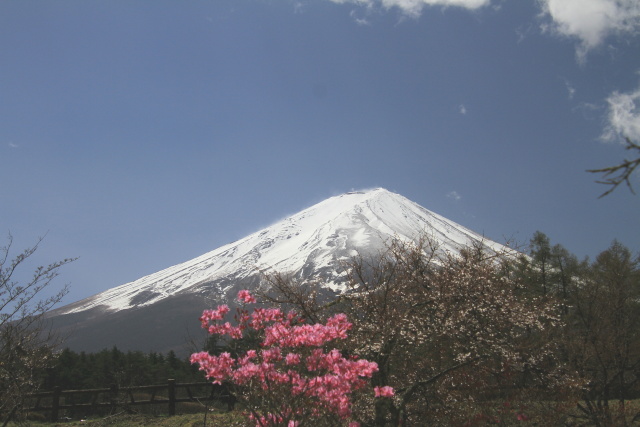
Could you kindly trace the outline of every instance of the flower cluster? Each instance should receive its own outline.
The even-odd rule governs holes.
[[[204,352],[196,353],[191,356],[191,362],[199,364],[201,370],[216,383],[227,381],[245,390],[247,395],[260,395],[260,401],[272,400],[279,395],[277,415],[268,408],[250,408],[251,418],[260,426],[296,425],[303,419],[309,420],[327,413],[346,421],[351,415],[351,396],[354,391],[362,389],[368,384],[365,378],[370,378],[379,369],[376,363],[355,357],[345,358],[338,349],[326,351],[325,346],[331,341],[345,338],[352,325],[344,314],[338,314],[328,319],[326,324],[298,324],[301,319],[293,312],[286,314],[278,309],[266,309],[256,308],[250,317],[246,311],[240,310],[238,326],[233,326],[228,322],[221,322],[229,311],[228,306],[222,305],[214,310],[206,310],[200,319],[203,327],[211,334],[227,335],[234,339],[242,338],[242,331],[249,328],[262,333],[264,337],[259,350],[250,350],[235,359],[228,351],[217,356]],[[391,397],[394,393],[391,387],[375,387],[375,397]],[[238,298],[242,303],[255,303],[255,299],[247,290],[239,291]],[[353,421],[349,426],[357,426]]]
[[[375,397],[391,397],[394,395],[394,391],[392,387],[387,386],[383,386],[381,387],[375,387],[374,389]]]

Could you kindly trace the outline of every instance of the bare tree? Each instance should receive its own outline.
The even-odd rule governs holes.
[[[588,172],[595,173],[601,173],[603,177],[603,180],[595,182],[611,186],[611,188],[599,196],[600,198],[612,193],[623,181],[627,185],[630,191],[635,194],[631,185],[630,178],[635,169],[640,165],[640,144],[632,141],[627,136],[626,141],[625,148],[630,151],[634,151],[638,155],[635,159],[631,160],[626,159],[619,164],[613,166],[597,169],[588,170]]]
[[[7,244],[0,249],[0,415],[4,420],[4,426],[10,419],[20,416],[25,394],[34,391],[39,385],[38,372],[51,365],[54,354],[53,349],[57,343],[50,330],[47,330],[44,315],[68,293],[67,285],[51,296],[42,296],[58,274],[60,268],[74,259],[65,259],[46,266],[37,267],[31,278],[22,283],[16,278],[21,275],[20,269],[37,250],[43,238],[39,238],[36,244],[14,257],[10,257],[13,239],[9,234]]]

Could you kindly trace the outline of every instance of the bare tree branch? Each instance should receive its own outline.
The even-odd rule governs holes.
[[[43,238],[39,238],[36,243],[11,259],[10,255],[13,242],[13,237],[9,234],[6,245],[0,249],[0,413],[4,413],[6,423],[11,418],[20,416],[25,393],[33,392],[38,386],[37,372],[50,365],[54,357],[54,351],[57,341],[45,324],[44,315],[68,293],[68,287],[64,286],[57,292],[47,297],[42,297],[45,290],[58,275],[60,268],[75,259],[67,259],[36,268],[32,277],[23,283],[16,279],[17,272],[36,251]]]
[[[630,178],[635,169],[640,165],[640,155],[638,157],[632,160],[625,160],[618,165],[597,169],[593,169],[587,170],[587,172],[594,173],[599,173],[603,174],[603,179],[595,182],[611,186],[612,187],[599,196],[599,199],[613,192],[623,181],[634,195],[635,193],[630,181]],[[625,149],[632,151],[636,151],[640,154],[640,144],[633,142],[629,138],[625,138],[626,142]]]

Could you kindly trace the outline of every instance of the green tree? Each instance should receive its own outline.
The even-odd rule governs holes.
[[[536,231],[533,236],[530,243],[530,254],[532,267],[530,271],[533,285],[537,287],[543,295],[547,294],[551,285],[551,281],[550,274],[552,270],[552,259],[550,241],[548,237],[543,233],[539,231]]]
[[[580,263],[576,257],[561,245],[557,244],[552,246],[549,238],[542,231],[536,231],[530,241],[529,246],[529,254],[519,256],[515,270],[522,280],[527,292],[533,295],[551,295],[560,302],[562,313],[567,315],[570,295],[569,290],[571,285],[576,279],[581,268],[584,268],[584,262]]]
[[[571,290],[572,309],[570,315],[570,325],[567,329],[570,361],[586,382],[583,394],[584,402],[578,406],[591,423],[598,426],[627,425],[627,423],[640,421],[640,410],[628,415],[632,408],[625,403],[628,399],[637,397],[640,390],[640,266],[638,257],[634,258],[629,250],[615,240],[610,247],[599,255],[583,272],[579,280],[574,283]],[[617,400],[615,408],[610,404]]]

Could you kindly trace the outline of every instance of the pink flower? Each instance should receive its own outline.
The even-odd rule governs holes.
[[[208,328],[209,334],[228,335],[235,339],[239,339],[242,338],[242,330],[238,327],[232,326],[229,322],[225,322],[225,323],[221,325],[215,324],[209,326]]]
[[[281,310],[256,308],[251,315],[244,309],[239,309],[235,317],[238,327],[222,320],[229,310],[228,306],[222,305],[214,310],[205,310],[200,320],[204,328],[208,329],[210,334],[226,335],[233,339],[241,339],[245,329],[252,329],[262,336],[261,350],[252,349],[235,359],[227,352],[217,356],[211,355],[206,352],[196,353],[191,356],[191,362],[200,365],[200,369],[215,383],[229,381],[254,393],[266,395],[285,393],[282,396],[301,395],[314,399],[317,404],[311,407],[291,406],[283,401],[283,411],[275,415],[267,411],[251,414],[250,419],[255,420],[258,425],[280,425],[287,420],[287,427],[298,427],[297,417],[320,417],[322,412],[331,412],[346,421],[351,415],[351,393],[368,385],[367,381],[378,369],[378,364],[353,356],[346,359],[338,349],[324,350],[330,341],[345,339],[352,325],[344,314],[338,314],[328,319],[326,324],[307,324],[294,312],[284,314]],[[390,397],[395,394],[391,387],[375,387],[375,397]],[[256,300],[246,289],[238,292],[238,300],[244,303],[252,303]],[[351,422],[348,427],[359,427],[359,423]]]
[[[207,377],[214,379],[214,383],[220,384],[222,380],[224,380],[232,374],[232,367],[235,361],[227,352],[220,354],[220,356],[214,356],[210,355],[206,352],[201,352],[192,355],[190,359],[191,363],[197,363],[201,366],[199,369],[205,372]]]
[[[230,310],[227,305],[220,305],[214,310],[204,310],[202,315],[200,319],[203,328],[207,328],[208,322],[217,320],[221,320]]]
[[[264,361],[267,362],[271,362],[278,361],[282,359],[281,351],[279,347],[272,347],[261,351],[261,355]]]
[[[374,387],[375,398],[376,397],[393,397],[395,393],[393,388],[389,386],[385,386],[381,387]]]
[[[264,329],[264,323],[269,322],[282,322],[284,315],[280,310],[276,308],[264,309],[260,308],[256,308],[251,316],[252,320],[250,324],[251,327],[256,330]]]
[[[296,365],[300,363],[300,355],[295,353],[288,353],[286,357],[285,356],[285,361],[287,365]]]
[[[245,303],[256,303],[256,300],[254,296],[252,296],[248,290],[241,290],[238,292],[237,299]]]

